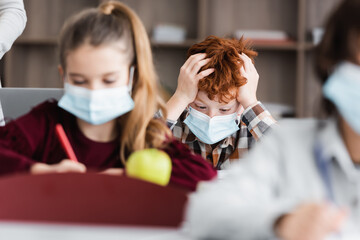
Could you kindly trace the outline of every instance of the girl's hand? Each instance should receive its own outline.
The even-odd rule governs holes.
[[[33,174],[37,174],[58,173],[64,173],[69,172],[84,173],[86,172],[86,168],[84,164],[67,159],[65,159],[60,162],[56,164],[51,164],[51,165],[43,163],[35,163],[30,169],[30,173]]]
[[[100,172],[100,174],[104,174],[109,175],[119,176],[124,175],[124,169],[120,168],[109,168],[105,170]]]
[[[190,56],[181,68],[178,79],[178,83],[177,88],[174,94],[167,103],[166,107],[168,114],[167,118],[171,120],[177,120],[186,107],[195,100],[198,92],[198,84],[199,80],[211,74],[214,70],[212,67],[203,71],[199,72],[200,69],[210,61],[210,59],[206,59],[206,53],[198,53]]]
[[[337,208],[333,206],[328,203],[308,203],[300,206],[293,212],[289,214],[284,216],[280,219],[275,227],[278,235],[281,239],[288,240],[322,240],[326,238],[329,234],[334,233],[340,230],[341,225],[347,217],[347,212],[341,209]]]
[[[254,65],[249,57],[245,54],[241,54],[240,57],[243,61],[244,63],[243,67],[241,67],[240,71],[241,75],[247,79],[247,83],[239,88],[238,94],[237,95],[237,100],[244,108],[245,109],[257,103],[257,99],[256,94],[259,77],[259,74],[258,74]]]

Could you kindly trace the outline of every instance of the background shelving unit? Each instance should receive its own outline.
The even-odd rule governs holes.
[[[202,40],[209,35],[216,35],[222,37],[229,37],[236,29],[277,30],[284,30],[292,37],[292,41],[280,43],[262,42],[253,42],[253,48],[260,53],[255,62],[260,78],[258,92],[258,97],[261,101],[284,104],[294,107],[297,117],[315,116],[320,89],[313,71],[313,54],[314,44],[310,41],[309,34],[312,28],[321,26],[329,11],[342,0],[170,0],[122,0],[139,14],[150,36],[154,27],[162,22],[184,26],[187,31],[187,40],[180,43],[163,43],[152,41],[155,62],[161,84],[171,95],[176,87],[179,69],[185,61],[187,49],[193,44]],[[96,6],[104,0],[24,0],[28,18],[28,22],[24,33],[14,44],[10,52],[6,54],[2,61],[1,75],[4,85],[10,87],[63,87],[57,71],[58,59],[56,44],[59,31],[65,19],[69,16],[83,8]]]

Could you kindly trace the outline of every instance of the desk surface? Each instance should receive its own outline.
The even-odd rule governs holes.
[[[81,239],[92,240],[192,240],[186,233],[186,230],[179,228],[142,227],[122,226],[113,227],[107,226],[85,225],[49,224],[35,223],[13,222],[0,222],[0,239],[13,240],[63,240],[77,240]],[[346,234],[342,233],[338,235],[327,236],[326,240],[359,240],[359,234]],[[267,239],[270,240],[280,240],[278,239]]]
[[[92,240],[167,240],[191,240],[186,235],[185,231],[179,228],[141,227],[122,226],[116,227],[89,225],[78,225],[56,224],[29,223],[19,222],[0,222],[0,239],[15,240],[50,240],[48,239],[57,240],[77,240],[81,239]]]

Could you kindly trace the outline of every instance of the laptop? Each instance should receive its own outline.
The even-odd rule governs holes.
[[[15,119],[29,112],[32,108],[45,101],[49,99],[54,99],[58,100],[63,96],[64,90],[60,88],[0,88],[0,103],[1,103],[0,107],[2,107],[3,117],[1,115],[0,122],[4,118],[5,120],[10,119]]]

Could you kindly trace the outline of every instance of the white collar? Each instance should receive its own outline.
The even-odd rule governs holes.
[[[328,161],[335,160],[341,168],[345,173],[349,180],[359,181],[359,173],[351,159],[342,137],[340,133],[338,125],[339,123],[334,117],[325,122],[321,122],[319,128],[318,138],[317,140],[320,145],[321,149],[321,153],[325,160]]]

